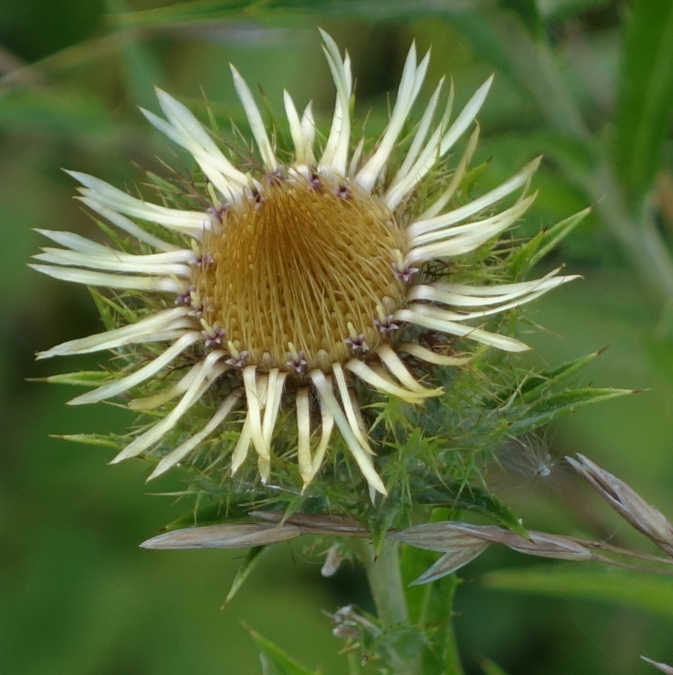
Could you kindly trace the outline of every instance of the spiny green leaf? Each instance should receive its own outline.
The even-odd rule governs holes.
[[[509,407],[517,401],[525,403],[532,403],[543,394],[545,390],[561,382],[590,363],[602,353],[604,349],[597,351],[554,367],[539,372],[525,375],[521,381],[515,385],[501,390],[491,397],[483,401],[484,406],[493,407],[497,404],[501,407]]]
[[[618,171],[625,185],[640,199],[649,189],[661,163],[663,144],[667,135],[673,109],[673,78],[671,74],[673,59],[673,3],[668,0],[640,0],[630,6],[631,21],[626,31],[616,121],[615,151]]]
[[[92,297],[103,322],[107,330],[111,330],[117,327],[118,321],[115,314],[120,316],[124,319],[126,323],[134,323],[138,318],[137,313],[125,307],[121,304],[115,301],[114,299],[103,294],[95,288],[90,288],[90,293]]]
[[[179,188],[174,184],[150,171],[146,171],[145,174],[151,185],[156,188],[163,194],[168,193],[172,198],[180,197],[181,195]]]
[[[558,383],[566,379],[571,375],[580,370],[589,364],[604,352],[604,348],[578,358],[543,371],[538,375],[531,378],[530,382],[523,388],[524,394],[529,395],[535,393],[537,388],[542,385],[539,383],[535,382],[536,377],[548,383]]]
[[[264,675],[319,675],[318,671],[307,670],[278,647],[252,629],[248,628],[248,631],[260,650],[264,669],[263,671]]]
[[[85,444],[112,448],[118,450],[123,446],[116,440],[112,438],[94,434],[69,434],[67,435],[52,435],[49,437]]]
[[[591,388],[586,388],[563,391],[542,400],[527,409],[522,417],[512,423],[511,432],[517,435],[530,431],[549,423],[561,415],[573,412],[580,407],[634,393],[635,390],[614,389],[606,388]]]
[[[526,273],[531,269],[548,253],[552,250],[571,232],[576,228],[593,209],[593,207],[589,207],[547,229],[541,231],[518,250],[510,261],[510,272],[514,277],[518,277]]]
[[[371,534],[372,544],[377,555],[379,555],[385,540],[387,532],[391,527],[396,517],[399,515],[400,509],[393,506],[381,509],[378,513],[375,513],[369,522],[369,526]]]
[[[106,380],[110,379],[110,374],[105,371],[82,371],[77,372],[54,375],[41,379],[49,383],[81,386],[95,386]]]
[[[516,591],[558,597],[603,601],[645,610],[669,619],[673,619],[673,578],[666,576],[657,576],[623,570],[603,569],[592,571],[578,571],[575,566],[557,565],[559,566],[537,566],[496,571],[482,577],[482,581],[487,587],[502,590]]]
[[[461,182],[460,187],[461,192],[465,194],[475,185],[490,163],[490,159],[482,162],[478,165],[471,168],[466,172],[465,176]]]
[[[223,608],[231,601],[248,577],[263,555],[269,550],[269,546],[259,546],[250,549],[236,575],[226,598],[222,606]]]

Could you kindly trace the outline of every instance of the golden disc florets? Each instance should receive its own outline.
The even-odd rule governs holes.
[[[380,306],[388,316],[400,307],[404,296],[404,283],[394,271],[395,254],[404,244],[404,234],[385,205],[374,196],[348,186],[333,188],[318,180],[309,181],[300,176],[292,180],[272,179],[255,198],[245,200],[223,211],[221,225],[216,225],[204,240],[204,251],[212,263],[196,268],[194,285],[204,305],[204,319],[211,326],[219,326],[240,352],[247,352],[247,362],[268,369],[275,367],[290,371],[305,370],[320,368],[330,373],[333,362],[346,363],[358,346],[353,341],[364,335],[362,348],[375,349],[382,337],[376,323]],[[303,351],[303,364],[297,357]]]

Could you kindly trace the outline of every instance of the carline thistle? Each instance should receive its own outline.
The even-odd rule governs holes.
[[[558,269],[538,280],[517,283],[468,285],[431,273],[432,266],[465,255],[496,239],[525,213],[535,198],[528,188],[539,158],[488,193],[452,209],[476,146],[480,127],[476,123],[453,173],[424,210],[408,208],[414,197],[474,121],[492,83],[489,77],[452,121],[453,87],[444,101],[442,79],[433,92],[414,130],[401,138],[426,75],[430,53],[419,61],[414,44],[410,49],[388,125],[369,152],[364,138],[352,143],[350,107],[354,84],[348,54],[343,57],[333,39],[322,30],[323,47],[336,88],[336,104],[329,134],[322,145],[318,142],[311,103],[300,113],[286,91],[284,105],[293,146],[291,161],[282,161],[247,84],[232,65],[233,79],[262,164],[259,170],[242,171],[187,108],[162,90],[156,92],[165,118],[142,109],[149,122],[192,155],[204,176],[203,196],[211,206],[178,210],[139,199],[87,174],[69,172],[80,184],[80,201],[136,243],[136,253],[116,249],[69,232],[40,231],[63,248],[44,248],[33,268],[58,279],[143,295],[147,309],[134,321],[99,334],[67,342],[39,354],[39,358],[152,345],[160,351],[70,402],[76,404],[93,403],[126,394],[162,377],[179,363],[182,371],[155,394],[129,400],[130,409],[167,411],[123,448],[113,462],[141,455],[159,457],[150,479],[189,459],[206,439],[228,424],[240,433],[228,458],[228,470],[235,473],[254,449],[262,482],[269,480],[279,411],[291,409],[296,417],[296,458],[304,487],[311,483],[322,467],[336,428],[372,490],[386,495],[386,488],[375,468],[355,382],[414,405],[443,393],[409,368],[409,360],[429,366],[457,367],[470,359],[452,352],[448,338],[424,345],[416,336],[425,331],[452,338],[467,338],[511,353],[528,349],[523,342],[470,324],[534,299],[575,277],[558,275]],[[215,385],[224,383],[214,414],[175,447],[164,448],[162,441]],[[517,191],[516,202],[498,212],[494,206]]]

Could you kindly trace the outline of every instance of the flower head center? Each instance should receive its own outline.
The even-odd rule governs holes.
[[[347,185],[333,189],[323,182],[298,179],[294,181],[274,180],[260,193],[223,213],[222,226],[208,235],[204,248],[213,264],[199,266],[194,283],[203,304],[207,325],[220,327],[228,342],[247,353],[247,363],[279,368],[295,373],[314,368],[329,369],[332,363],[344,361],[375,347],[385,336],[376,324],[382,307],[389,315],[403,303],[404,284],[394,270],[395,253],[404,247],[404,234],[385,205],[376,197]]]

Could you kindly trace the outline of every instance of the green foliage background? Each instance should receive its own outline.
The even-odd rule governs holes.
[[[585,278],[547,296],[532,309],[523,337],[536,347],[530,362],[557,364],[610,345],[608,350],[577,376],[577,384],[648,389],[640,395],[615,400],[563,418],[546,436],[555,456],[581,451],[625,479],[671,517],[673,461],[673,149],[669,140],[673,91],[673,4],[668,0],[642,0],[632,3],[597,0],[460,1],[338,0],[199,1],[173,6],[154,0],[94,2],[90,0],[4,0],[0,14],[0,190],[2,241],[0,340],[0,525],[3,541],[0,551],[0,659],[7,673],[85,675],[260,673],[258,649],[242,621],[310,667],[331,675],[347,672],[347,662],[321,611],[352,602],[371,610],[361,571],[347,567],[330,580],[320,578],[320,552],[296,543],[278,546],[258,564],[249,581],[224,610],[219,609],[244,554],[233,552],[156,552],[136,548],[186,506],[148,493],[181,491],[175,475],[145,488],[146,469],[140,460],[107,468],[108,451],[47,438],[49,434],[120,431],[127,421],[124,411],[108,404],[73,410],[63,406],[71,392],[23,381],[71,369],[94,369],[102,357],[72,363],[32,362],[34,351],[100,329],[87,290],[41,278],[24,265],[41,243],[32,227],[93,232],[93,225],[72,199],[74,187],[60,166],[88,172],[121,186],[142,177],[136,166],[162,172],[158,157],[175,162],[176,151],[145,124],[135,104],[156,110],[151,85],[156,83],[203,111],[202,89],[219,116],[240,117],[226,64],[231,60],[251,83],[259,82],[276,110],[285,86],[301,105],[312,97],[323,121],[328,120],[334,92],[314,26],[324,26],[353,57],[360,111],[372,110],[368,128],[382,128],[386,118],[386,92],[394,90],[410,40],[434,49],[428,88],[444,73],[453,75],[459,104],[495,69],[499,76],[481,115],[482,139],[475,162],[491,159],[480,183],[485,191],[542,151],[548,158],[535,181],[542,194],[517,232],[530,234],[602,199],[595,213],[541,267],[561,263]],[[670,615],[659,601],[671,588],[601,573],[594,582],[585,568],[550,576],[552,566],[491,549],[461,573],[466,582],[458,589],[456,630],[467,673],[479,673],[485,656],[513,675],[652,673],[638,654],[673,664]],[[559,467],[547,482],[492,473],[495,493],[534,529],[595,536],[646,547],[567,471]]]

